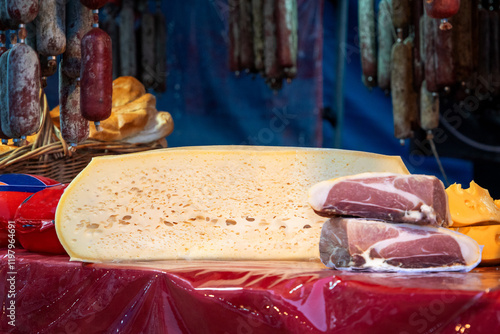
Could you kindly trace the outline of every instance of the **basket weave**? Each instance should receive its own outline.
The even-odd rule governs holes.
[[[0,154],[0,174],[7,173],[22,173],[39,175],[51,178],[63,183],[69,183],[82,169],[86,167],[93,157],[108,155],[115,155],[145,151],[153,149],[163,148],[167,146],[165,139],[146,144],[133,144],[122,142],[103,142],[89,139],[79,144],[75,147],[72,147],[63,139],[59,130],[53,123],[50,116],[47,100],[45,95],[43,95],[41,106],[42,118],[41,128],[35,141],[32,143],[4,153]]]

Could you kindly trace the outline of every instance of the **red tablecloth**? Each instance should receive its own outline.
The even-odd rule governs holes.
[[[85,264],[69,261],[68,257],[39,255],[16,249],[14,267],[9,267],[7,250],[0,250],[0,290],[2,294],[3,310],[0,333],[237,333],[407,333],[494,333],[500,330],[500,268],[481,268],[470,273],[392,274],[347,273],[325,269],[322,264],[313,262],[234,262],[178,261],[144,262],[129,264]],[[15,290],[15,297],[8,290]]]

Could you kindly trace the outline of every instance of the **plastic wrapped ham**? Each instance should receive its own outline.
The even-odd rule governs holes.
[[[320,240],[320,259],[328,267],[343,270],[358,270],[388,272],[427,272],[450,271],[469,271],[478,265],[481,259],[481,250],[476,241],[469,237],[445,228],[429,226],[420,226],[408,224],[388,224],[382,221],[359,218],[332,218],[323,224]]]
[[[437,177],[424,175],[406,175],[387,173],[363,173],[320,182],[311,188],[309,194],[309,203],[318,215],[330,217],[349,216],[383,220],[387,222],[448,227],[451,223],[446,192],[443,184]]]

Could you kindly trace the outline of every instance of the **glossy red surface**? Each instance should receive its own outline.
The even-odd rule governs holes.
[[[27,192],[17,192],[13,191],[5,192],[0,191],[0,247],[4,247],[7,246],[8,238],[8,222],[13,221],[17,209],[22,202],[33,193]]]
[[[63,193],[67,185],[60,185],[44,189],[34,194],[23,203],[18,208],[14,218],[16,225],[16,235],[22,247],[30,251],[37,252],[57,254],[66,254],[66,253],[57,236],[54,223],[55,213],[59,200]]]
[[[69,262],[66,256],[48,256],[17,250],[15,257],[15,326],[9,326],[8,310],[4,306],[0,329],[1,333],[252,333],[473,333],[490,333],[500,327],[500,271],[496,268],[481,268],[468,273],[406,274],[347,273],[325,269],[322,264],[315,262],[237,262],[173,261],[143,262],[127,264],[83,264],[79,262]],[[8,292],[10,281],[7,250],[1,250],[0,290]],[[2,296],[4,305],[10,305],[11,299],[6,292]]]
[[[2,174],[1,176],[4,181],[0,180],[0,247],[7,247],[9,239],[8,235],[9,225],[9,221],[13,221],[18,208],[24,200],[34,193],[46,188],[49,187],[60,184],[59,182],[46,177],[26,174]],[[15,235],[16,243],[18,246],[16,233]]]

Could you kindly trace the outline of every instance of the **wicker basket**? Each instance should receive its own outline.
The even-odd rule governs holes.
[[[61,135],[59,130],[53,123],[50,116],[47,100],[45,95],[43,95],[41,109],[43,114],[41,128],[36,139],[33,143],[19,147],[19,148],[0,154],[0,174],[7,173],[22,173],[39,175],[48,177],[63,183],[69,183],[82,169],[86,167],[93,157],[108,155],[116,155],[144,151],[166,147],[167,143],[165,139],[146,144],[131,144],[123,142],[104,142],[93,140],[87,140],[81,143],[76,147],[72,147],[65,142]]]

